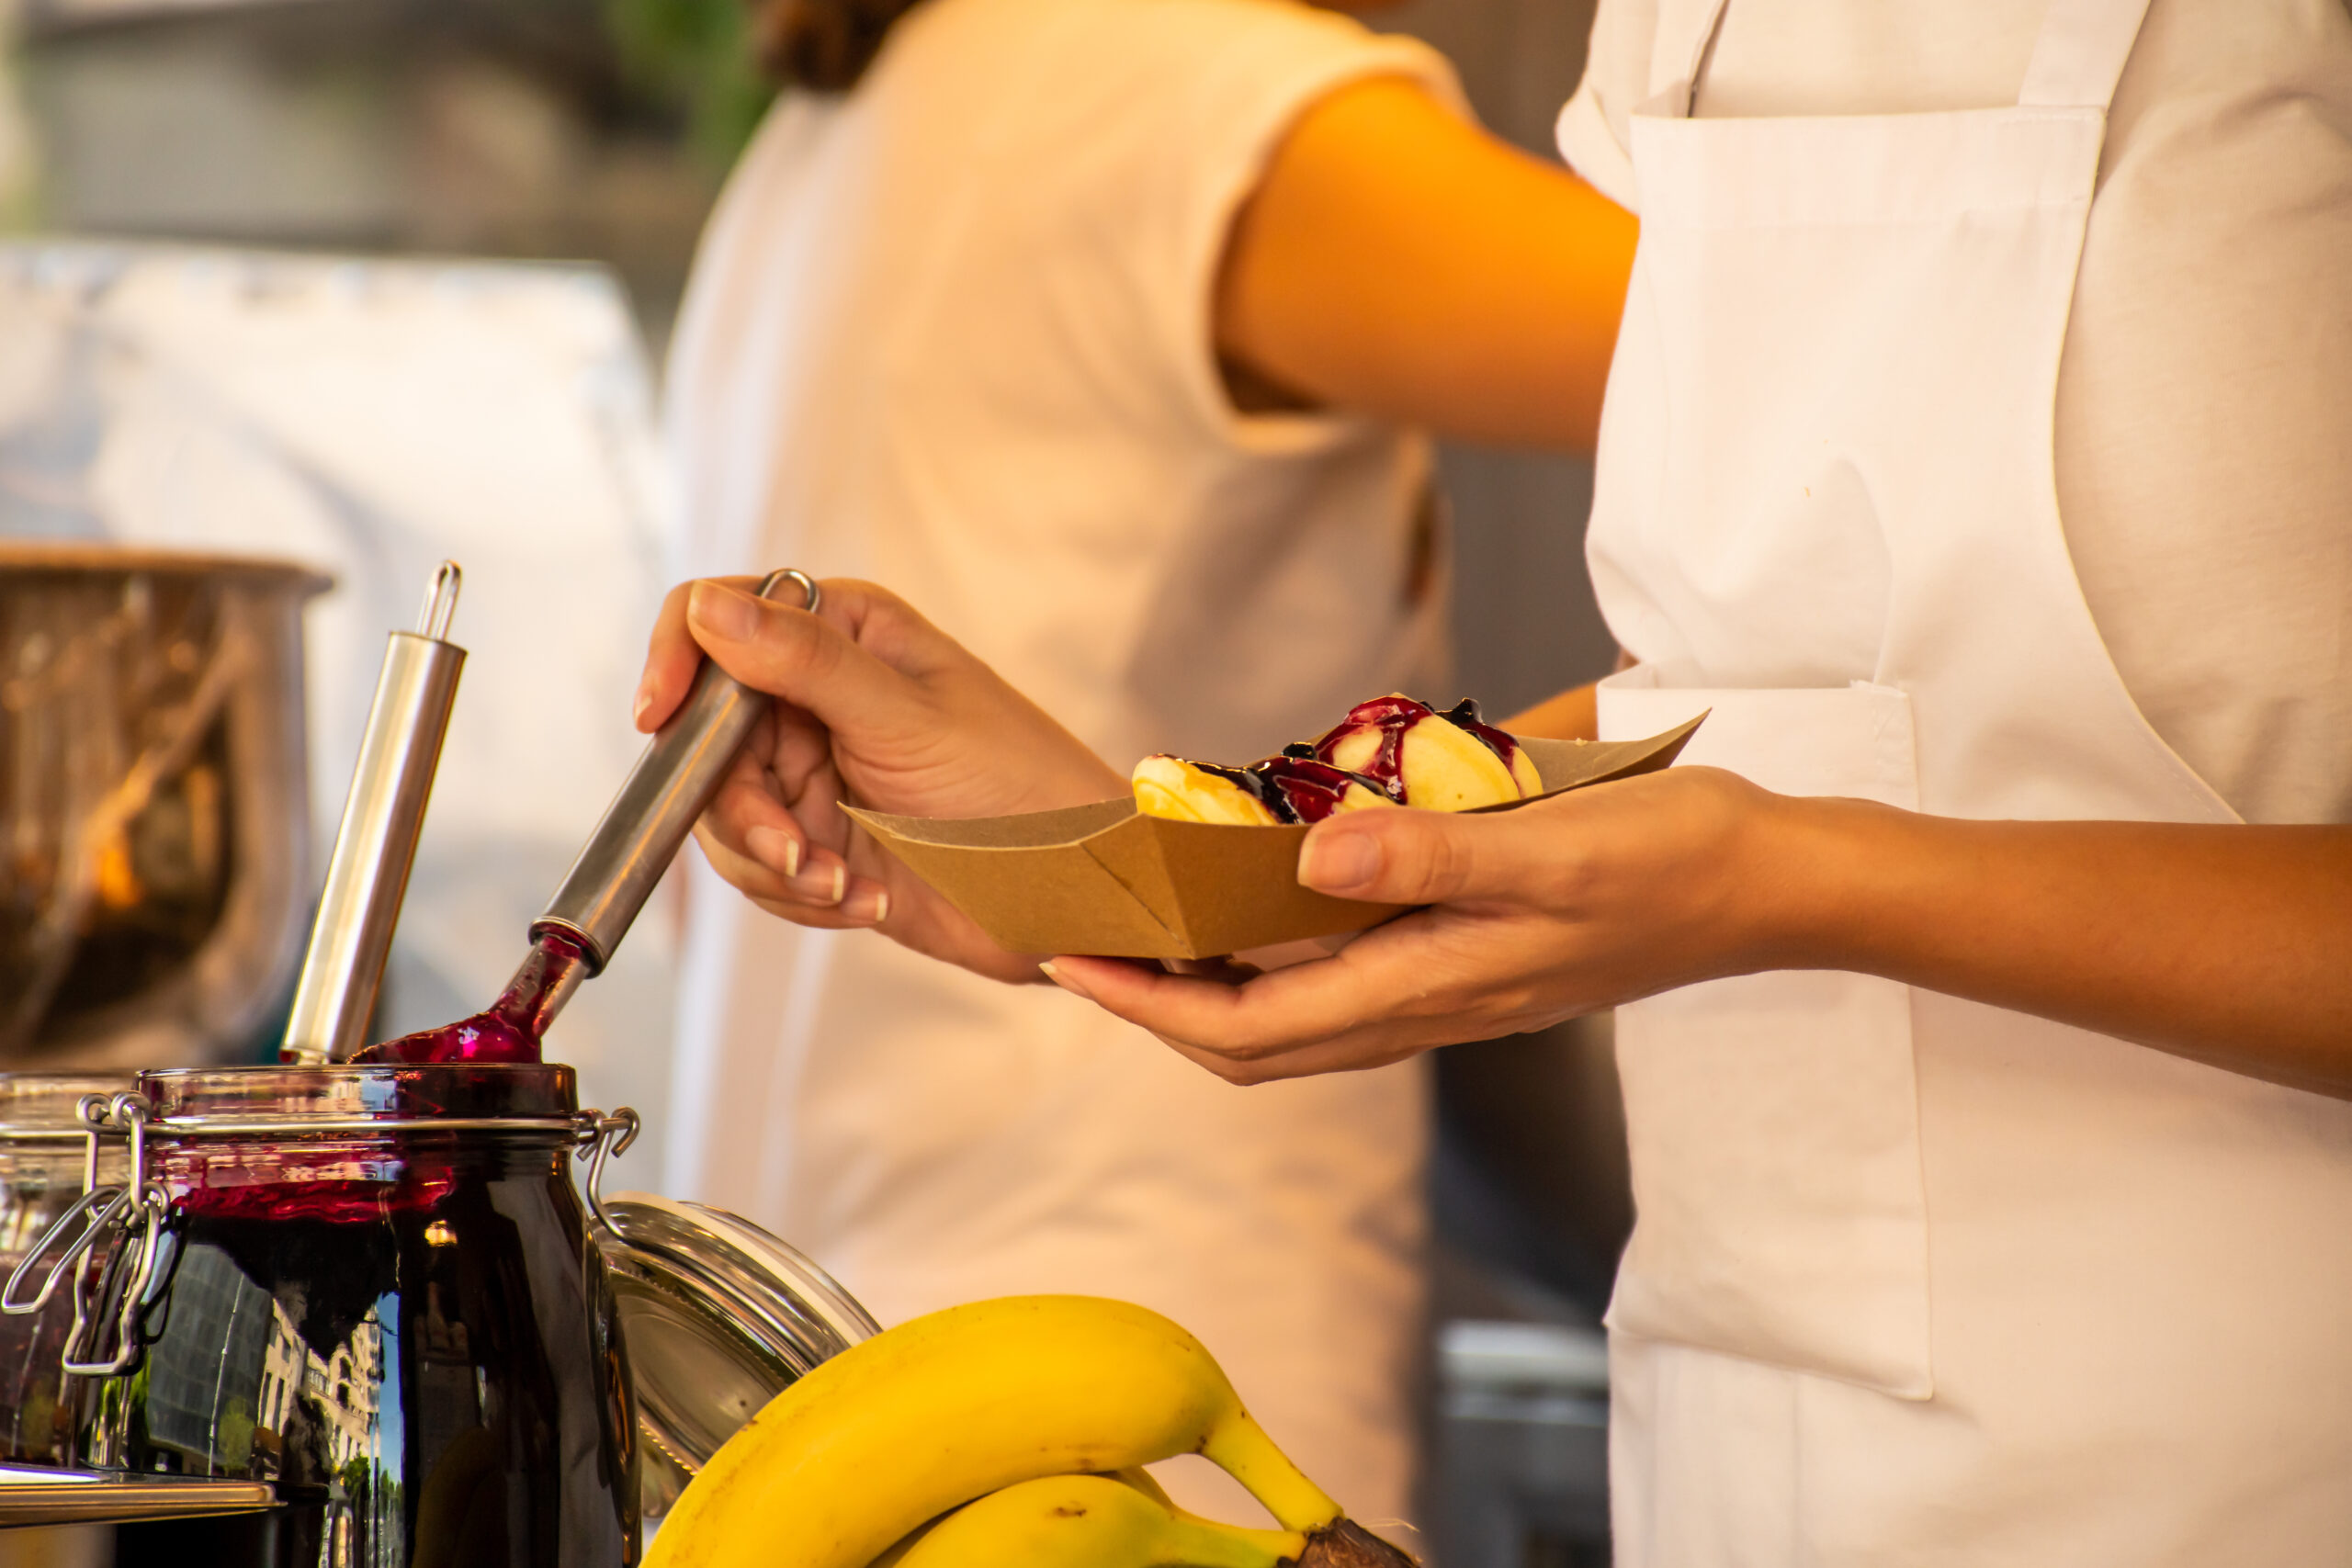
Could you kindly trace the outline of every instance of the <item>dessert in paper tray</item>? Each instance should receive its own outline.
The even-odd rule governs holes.
[[[1136,765],[1134,796],[1040,813],[965,819],[905,817],[844,807],[876,840],[1011,952],[1198,960],[1363,930],[1399,914],[1401,907],[1338,899],[1300,886],[1295,875],[1299,849],[1311,823],[1339,812],[1408,804],[1446,809],[1501,811],[1572,789],[1659,770],[1670,764],[1705,716],[1644,740],[1596,743],[1514,737],[1479,722],[1475,703],[1442,712],[1395,695],[1361,705],[1326,736],[1240,769],[1154,756]]]

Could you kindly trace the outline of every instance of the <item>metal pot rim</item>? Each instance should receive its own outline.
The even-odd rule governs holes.
[[[333,576],[298,561],[269,558],[159,549],[83,540],[0,540],[0,574],[119,574],[139,573],[189,576],[235,576],[263,579],[312,596],[334,587]]]

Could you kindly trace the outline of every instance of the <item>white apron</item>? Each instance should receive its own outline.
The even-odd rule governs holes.
[[[1782,972],[1694,986],[1622,1010],[1617,1026],[1639,1215],[1612,1306],[1612,1470],[1621,1564],[2311,1565],[2352,1563],[2352,1105],[2237,1077],[2099,1035],[1864,976]],[[1605,615],[1639,664],[1602,685],[1602,737],[1640,736],[1712,706],[1686,761],[1724,766],[1783,793],[1846,795],[1962,818],[2234,822],[2234,814],[2147,726],[2120,681],[2077,588],[2055,503],[2051,411],[2106,113],[2147,0],[2053,0],[2017,107],[1978,111],[1746,120],[1690,118],[1690,92],[1723,1],[1667,7],[1649,102],[1632,119],[1643,234],[1605,414],[1589,552]]]

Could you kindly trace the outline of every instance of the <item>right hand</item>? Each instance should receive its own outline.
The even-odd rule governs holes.
[[[1117,796],[1128,786],[1120,775],[995,672],[888,591],[852,580],[826,580],[820,614],[755,596],[755,578],[684,583],[669,593],[656,626],[637,703],[637,728],[651,732],[678,707],[705,654],[740,681],[777,699],[752,734],[695,833],[718,874],[770,913],[802,925],[832,929],[876,927],[912,949],[1010,982],[1038,979],[1037,956],[1010,954],[864,833],[838,807],[844,802],[899,815],[969,818],[1052,809]]]

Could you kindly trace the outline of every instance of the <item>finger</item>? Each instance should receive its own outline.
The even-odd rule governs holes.
[[[854,924],[878,926],[888,919],[891,905],[890,896],[886,885],[869,878],[851,877],[845,895],[838,906],[838,912],[843,919]]]
[[[764,827],[746,829],[712,809],[696,824],[695,834],[712,865],[727,881],[747,894],[820,908],[838,905],[850,888],[851,876],[842,856],[825,846],[804,842],[797,848],[784,834]]]
[[[1293,1078],[1375,1068],[1407,1059],[1444,1041],[1406,1041],[1396,1030],[1385,1029],[1376,1032],[1352,1033],[1330,1041],[1296,1048],[1273,1055],[1241,1062],[1204,1047],[1165,1036],[1154,1036],[1173,1051],[1227,1082],[1244,1087]]]
[[[1118,960],[1057,955],[1046,971],[1053,981],[1172,1043],[1180,1041],[1232,1061],[1249,1062],[1347,1034],[1386,1014],[1379,998],[1367,995],[1361,976],[1340,975],[1340,960],[1300,965],[1236,985],[1225,980],[1175,975]]]
[[[650,639],[646,662],[633,703],[634,724],[640,732],[651,733],[672,715],[689,689],[705,655],[694,640],[687,625],[687,609],[694,583],[674,586],[665,597]],[[756,579],[728,579],[730,583],[756,585]]]
[[[1398,1015],[1357,1023],[1344,998],[1310,1024],[1295,1007],[1266,1003],[1277,987],[1250,994],[1272,976],[1237,987],[1227,980],[1169,975],[1115,959],[1057,957],[1042,967],[1055,983],[1149,1031],[1179,1054],[1231,1083],[1252,1084],[1287,1077],[1384,1066],[1445,1041],[1444,1032],[1424,1020]],[[1273,1032],[1262,1040],[1254,1034],[1261,1024]]]
[[[813,843],[806,826],[787,800],[779,797],[781,784],[761,761],[757,744],[747,744],[735,757],[703,815],[726,842],[789,877],[799,871]]]
[[[854,908],[847,906],[816,907],[752,897],[749,901],[766,914],[801,927],[819,930],[844,931],[870,929],[879,922],[867,910]]]
[[[714,804],[697,826],[697,834],[722,875],[746,892],[820,908],[840,905],[849,891],[852,878],[845,858],[830,847],[809,841],[795,832],[788,818],[778,827],[766,815],[777,808],[763,793],[733,789]]]
[[[802,708],[831,729],[851,725],[929,724],[930,716],[913,682],[874,657],[826,618],[799,608],[761,599],[738,588],[707,580],[693,584],[686,602],[686,626],[701,648],[738,680]]]
[[[1312,829],[1301,849],[1297,874],[1302,886],[1333,896],[1371,902],[1413,905],[1487,899],[1520,900],[1561,876],[1563,856],[1573,852],[1574,840],[1540,804],[1510,813],[1478,816],[1410,809],[1353,812],[1327,818]]]

